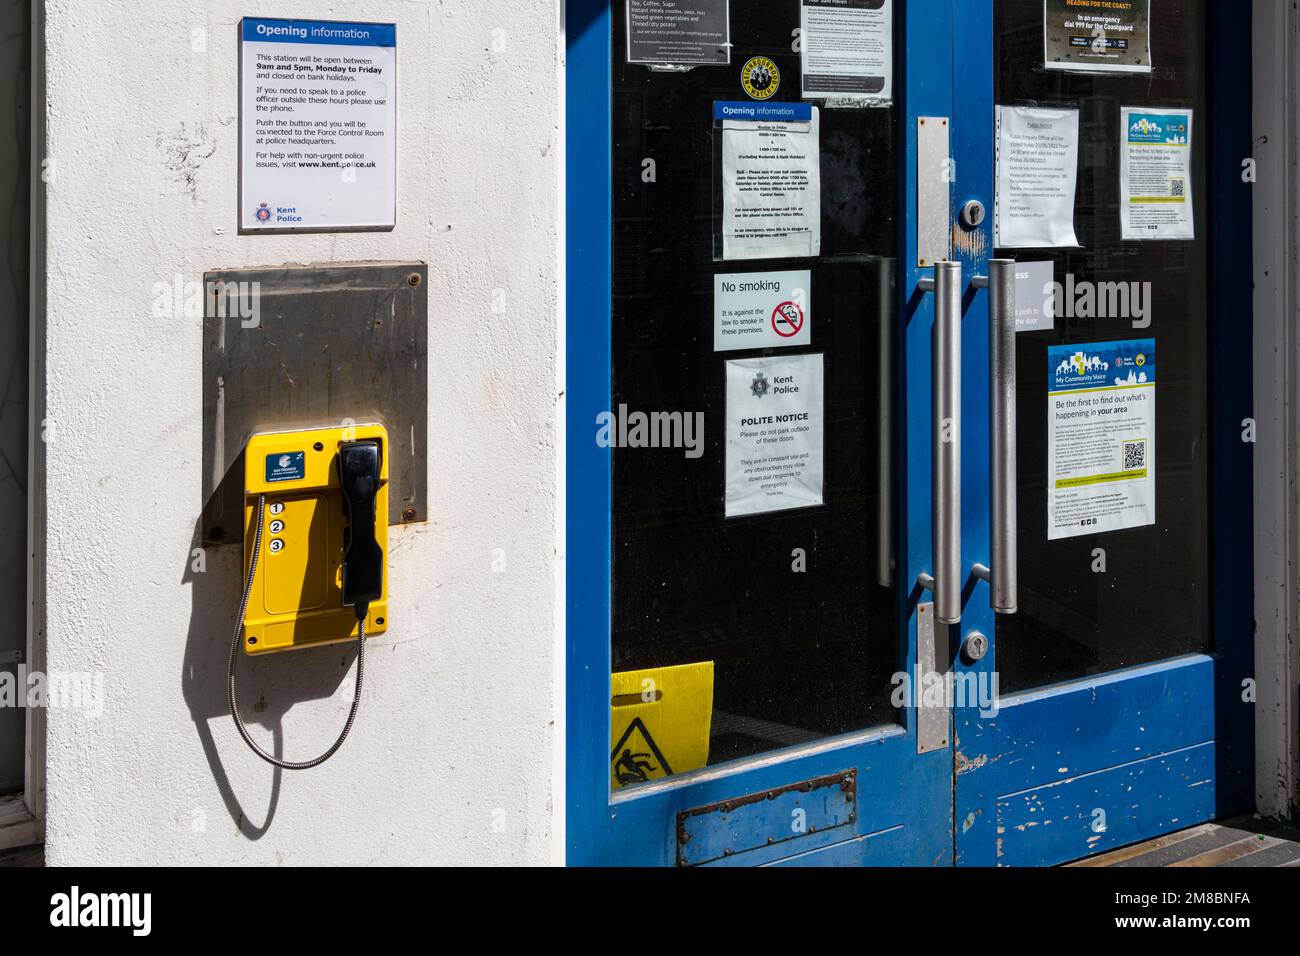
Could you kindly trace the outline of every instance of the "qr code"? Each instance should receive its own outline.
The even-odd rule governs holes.
[[[1124,442],[1123,447],[1123,469],[1127,471],[1146,468],[1146,441],[1138,442]]]
[[[1186,191],[1185,180],[1181,178],[1171,179],[1171,196],[1177,198],[1185,197]]]

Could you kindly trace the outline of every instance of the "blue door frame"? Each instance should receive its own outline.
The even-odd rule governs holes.
[[[1215,369],[1234,372],[1211,377],[1213,619],[1217,651],[1008,698],[993,721],[957,708],[949,748],[918,756],[915,712],[905,710],[898,725],[676,777],[647,789],[612,795],[609,787],[610,699],[611,451],[596,445],[596,419],[611,407],[611,15],[607,0],[571,0],[567,7],[567,288],[566,367],[567,859],[574,865],[669,865],[700,861],[723,865],[1021,865],[1059,862],[1250,807],[1253,797],[1252,714],[1241,693],[1253,665],[1250,520],[1251,448],[1241,438],[1243,420],[1250,417],[1251,315],[1249,191],[1238,171],[1250,151],[1250,17],[1211,3],[1212,146],[1210,345]],[[915,126],[922,116],[953,117],[954,209],[971,197],[993,207],[992,68],[963,38],[992,37],[992,0],[911,0],[899,4],[900,42],[900,225],[898,406],[899,415],[898,546],[900,583],[932,570],[930,474],[932,296],[917,295]],[[855,812],[828,829],[769,845],[765,839],[790,818],[780,799],[756,802],[769,810],[735,815],[709,838],[732,844],[733,854],[685,862],[679,853],[678,814],[855,771]],[[963,323],[963,565],[988,564],[988,463],[987,294],[967,291]],[[996,645],[982,663],[967,666],[955,652],[962,634],[996,634],[987,585],[972,577],[964,590],[964,621],[947,634],[955,669],[976,672],[996,667]],[[899,588],[898,660],[916,672],[916,607],[924,592]],[[1099,800],[1127,792],[1143,809],[1097,833],[1090,825]],[[986,271],[992,237],[954,244],[965,282]],[[1067,826],[1029,826],[1030,797],[1051,802]],[[1092,732],[1119,721],[1143,728],[1141,734]]]

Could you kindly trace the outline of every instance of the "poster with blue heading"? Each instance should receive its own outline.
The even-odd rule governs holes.
[[[241,21],[241,107],[240,232],[388,230],[396,223],[396,26],[392,24],[246,18]]]
[[[1155,524],[1156,341],[1152,339],[1056,346],[1048,350],[1048,540],[1056,540],[1146,526]]]
[[[1191,110],[1152,110],[1141,107],[1122,107],[1122,116],[1120,168],[1121,230],[1123,240],[1191,240],[1195,238],[1192,170],[1193,114]]]

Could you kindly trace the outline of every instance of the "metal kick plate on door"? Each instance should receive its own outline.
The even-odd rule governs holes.
[[[684,867],[702,865],[750,851],[810,837],[836,828],[852,826],[856,821],[856,769],[679,813],[677,819],[677,865]],[[792,846],[791,856],[798,850]]]
[[[206,273],[202,397],[203,425],[203,544],[239,543],[243,532],[242,449],[257,432],[298,430],[374,421],[386,425],[393,447],[388,519],[391,525],[427,521],[428,365],[427,265],[420,262],[345,263],[215,271]]]
[[[948,260],[951,254],[951,210],[950,123],[947,117],[919,117],[917,133],[917,229],[918,267],[930,267],[936,262]]]

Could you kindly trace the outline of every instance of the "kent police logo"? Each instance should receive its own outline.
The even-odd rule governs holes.
[[[268,222],[271,218],[272,215],[267,203],[262,203],[256,213],[256,217],[259,222]]]
[[[764,57],[753,57],[745,65],[742,72],[742,85],[746,93],[755,100],[766,100],[775,95],[779,88],[781,80],[779,68],[771,59]]]
[[[760,399],[769,393],[770,389],[770,384],[763,373],[758,372],[751,386],[751,391],[754,396]]]

